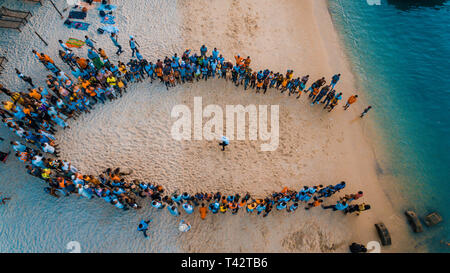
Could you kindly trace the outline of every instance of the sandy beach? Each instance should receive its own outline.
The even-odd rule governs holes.
[[[275,72],[285,73],[288,68],[294,70],[294,77],[310,74],[308,85],[324,75],[329,83],[332,74],[342,73],[336,89],[344,94],[344,101],[352,94],[359,94],[360,100],[347,111],[342,110],[343,101],[330,114],[317,105],[312,108],[305,94],[298,100],[272,88],[263,96],[218,79],[176,86],[168,91],[158,81],[132,84],[122,99],[103,105],[97,105],[92,112],[70,122],[70,128],[56,134],[63,159],[69,159],[82,173],[97,174],[110,166],[134,171],[130,178],[161,184],[170,192],[220,191],[225,194],[238,192],[242,195],[249,191],[254,197],[263,197],[286,186],[297,190],[304,186],[337,184],[341,181],[347,181],[346,189],[323,202],[327,205],[332,204],[341,196],[363,190],[365,195],[360,201],[371,205],[372,209],[359,215],[347,215],[318,208],[306,212],[302,207],[294,214],[276,212],[264,218],[242,212],[237,215],[209,215],[203,222],[196,213],[185,217],[194,227],[190,232],[179,237],[177,244],[181,251],[196,252],[347,252],[350,242],[366,243],[379,240],[374,224],[382,221],[388,227],[394,243],[390,246],[382,248],[382,252],[414,252],[423,250],[415,248],[409,227],[400,211],[396,210],[379,182],[375,148],[369,138],[375,130],[368,121],[360,120],[358,116],[366,106],[363,90],[357,90],[354,77],[328,12],[326,0],[269,0],[231,1],[181,0],[171,7],[179,21],[171,21],[169,30],[153,27],[156,19],[142,11],[139,16],[148,21],[145,28],[126,26],[121,31],[123,45],[128,35],[134,35],[143,46],[141,52],[149,60],[162,59],[176,51],[180,56],[186,47],[198,51],[202,44],[206,44],[210,52],[215,46],[226,59],[234,60],[233,55],[251,56],[253,70],[269,68]],[[193,108],[194,97],[202,97],[203,104],[232,105],[280,105],[280,141],[277,151],[264,152],[259,149],[261,141],[233,141],[225,153],[220,152],[217,141],[176,141],[169,135],[174,119],[169,116],[174,105],[183,104]],[[131,18],[123,15],[123,25],[135,23]],[[105,48],[113,55],[111,43],[104,38]],[[172,32],[174,36],[159,43],[158,35],[170,36]],[[120,7],[126,1],[117,1]],[[143,209],[150,210],[147,203]]]

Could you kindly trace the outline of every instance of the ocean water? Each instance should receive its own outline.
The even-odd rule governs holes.
[[[387,187],[388,195],[399,210],[414,209],[421,217],[432,211],[437,211],[444,217],[444,222],[432,228],[425,228],[425,233],[415,235],[420,244],[425,244],[432,252],[449,252],[450,248],[444,244],[450,241],[450,213],[448,197],[450,193],[449,179],[450,175],[450,117],[448,113],[450,109],[450,1],[423,1],[381,0],[379,5],[369,5],[367,1],[329,0],[329,9],[336,27],[340,35],[357,78],[358,89],[363,89],[366,101],[374,107],[368,115],[376,124],[380,138],[373,137],[375,142],[383,142],[388,155],[385,159],[380,159],[380,177],[383,183],[393,185]]]

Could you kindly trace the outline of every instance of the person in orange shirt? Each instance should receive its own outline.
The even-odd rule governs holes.
[[[44,61],[49,62],[53,64],[54,64],[54,61],[47,55],[43,53],[41,53],[41,55],[44,60]]]
[[[92,86],[90,86],[85,90],[86,92],[90,97],[90,98],[94,100],[94,103],[97,103],[98,102],[97,97],[96,99],[97,93],[95,92],[95,88]]]
[[[245,59],[244,63],[245,67],[249,68],[248,67],[250,66],[251,60],[249,56]]]
[[[84,58],[77,57],[76,59],[76,63],[83,69],[86,69],[88,65],[88,63],[86,59]]]
[[[355,103],[357,101],[358,95],[353,95],[351,96],[350,96],[345,106],[343,106],[345,111],[346,110],[347,110],[351,104]]]
[[[32,109],[28,107],[24,107],[23,111],[27,116],[31,117],[31,115]]]
[[[258,80],[256,86],[256,93],[259,93],[261,88],[262,88],[264,82],[262,80]]]
[[[243,58],[239,56],[241,55],[236,55],[238,56],[235,56],[236,64],[238,66],[242,63],[243,59]]]
[[[36,89],[32,89],[29,93],[29,97],[30,96],[35,99],[38,100],[39,100],[43,97],[42,96]]]
[[[204,203],[202,203],[200,209],[199,207],[200,216],[201,214],[201,219],[204,220],[206,216],[207,212],[207,208],[206,208]]]
[[[287,90],[287,85],[289,81],[290,80],[286,77],[287,78],[284,78],[281,84],[281,93],[282,93]]]
[[[41,54],[40,54],[35,50],[33,48],[32,52],[38,59],[38,60],[42,61],[42,57]]]
[[[163,77],[162,68],[158,67],[157,67],[155,71],[156,71],[156,74],[158,78],[162,81],[163,81]]]
[[[309,209],[314,207],[318,207],[323,201],[322,199],[318,199],[317,197],[314,197],[314,201],[310,203],[308,203],[308,207],[305,207],[305,210],[309,210]]]
[[[108,56],[107,56],[105,51],[101,48],[99,48],[98,51],[100,56],[105,60],[109,59],[108,58]]]

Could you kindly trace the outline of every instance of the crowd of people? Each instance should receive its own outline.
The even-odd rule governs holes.
[[[83,174],[67,160],[60,158],[54,133],[58,130],[69,128],[67,121],[93,109],[94,105],[121,97],[129,84],[147,79],[152,83],[158,79],[168,89],[178,84],[216,78],[221,78],[245,89],[253,89],[264,94],[270,89],[275,89],[300,98],[303,93],[308,93],[312,105],[321,103],[331,112],[342,98],[342,94],[334,89],[340,78],[340,74],[334,75],[327,86],[325,78],[319,79],[306,88],[310,75],[295,78],[292,70],[288,70],[285,74],[268,70],[252,71],[250,57],[243,58],[239,55],[235,55],[235,63],[226,60],[215,47],[209,55],[206,45],[201,46],[199,54],[186,50],[180,57],[175,53],[172,58],[166,57],[153,63],[143,58],[139,51],[139,45],[131,35],[129,42],[133,58],[126,64],[120,61],[116,64],[112,63],[104,50],[95,46],[96,42],[85,35],[85,42],[87,46],[87,58],[78,56],[60,40],[59,58],[71,68],[71,76],[62,71],[48,55],[33,50],[32,54],[41,62],[50,73],[46,78],[46,87],[36,87],[31,77],[25,75],[16,69],[17,76],[31,86],[27,92],[13,92],[0,84],[0,91],[11,98],[2,102],[4,108],[0,112],[4,124],[22,140],[10,142],[17,158],[24,163],[29,174],[40,178],[47,182],[46,192],[56,197],[76,194],[88,198],[98,197],[120,209],[141,208],[136,200],[147,197],[152,207],[161,210],[165,208],[175,217],[183,213],[192,214],[197,206],[202,220],[209,213],[229,213],[236,215],[240,209],[266,217],[272,210],[293,212],[303,203],[306,210],[321,206],[324,199],[340,191],[346,186],[345,181],[336,185],[304,187],[298,191],[286,188],[265,198],[252,198],[249,193],[242,197],[238,194],[226,195],[219,192],[213,193],[177,193],[167,194],[161,185],[126,179],[131,172],[122,172],[120,168],[108,169],[97,176]],[[371,207],[367,205],[350,205],[351,202],[362,197],[363,192],[346,195],[334,205],[321,207],[350,213],[363,211]],[[111,39],[118,48],[117,56],[124,51],[117,41],[117,35],[112,35]],[[352,95],[344,106],[345,110],[357,100],[357,95]],[[144,221],[140,230],[145,232],[149,223]]]

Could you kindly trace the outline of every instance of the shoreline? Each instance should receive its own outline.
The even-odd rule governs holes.
[[[397,198],[397,202],[394,202],[388,192],[391,190],[399,191],[399,187],[389,186],[386,182],[389,178],[391,181],[395,179],[393,176],[389,177],[383,177],[383,171],[379,161],[388,162],[391,160],[387,149],[386,140],[379,133],[382,129],[376,121],[371,119],[366,119],[359,127],[363,139],[367,144],[368,151],[371,155],[371,159],[376,169],[375,176],[373,180],[374,184],[383,183],[377,186],[378,195],[384,199],[383,203],[390,203],[381,210],[379,209],[376,213],[378,217],[385,217],[389,214],[388,220],[381,219],[388,227],[395,245],[397,240],[394,236],[402,233],[400,244],[395,251],[410,252],[427,252],[427,246],[422,244],[418,247],[419,239],[415,237],[403,213],[408,204],[404,197]],[[339,41],[337,51],[342,52],[342,61],[351,73],[352,77],[352,86],[363,94],[368,91],[362,88],[357,82],[357,72],[353,69],[351,60],[345,48],[344,39],[339,32],[333,21],[331,13],[329,9],[329,4],[328,0],[322,0],[318,1],[314,1],[314,5],[319,9],[326,10],[329,19],[326,23],[331,24],[335,38]],[[369,105],[367,96],[360,96],[359,102],[364,102],[365,105]],[[315,18],[321,18],[317,13]],[[330,44],[328,40],[324,44]],[[373,140],[374,137],[378,140]]]

